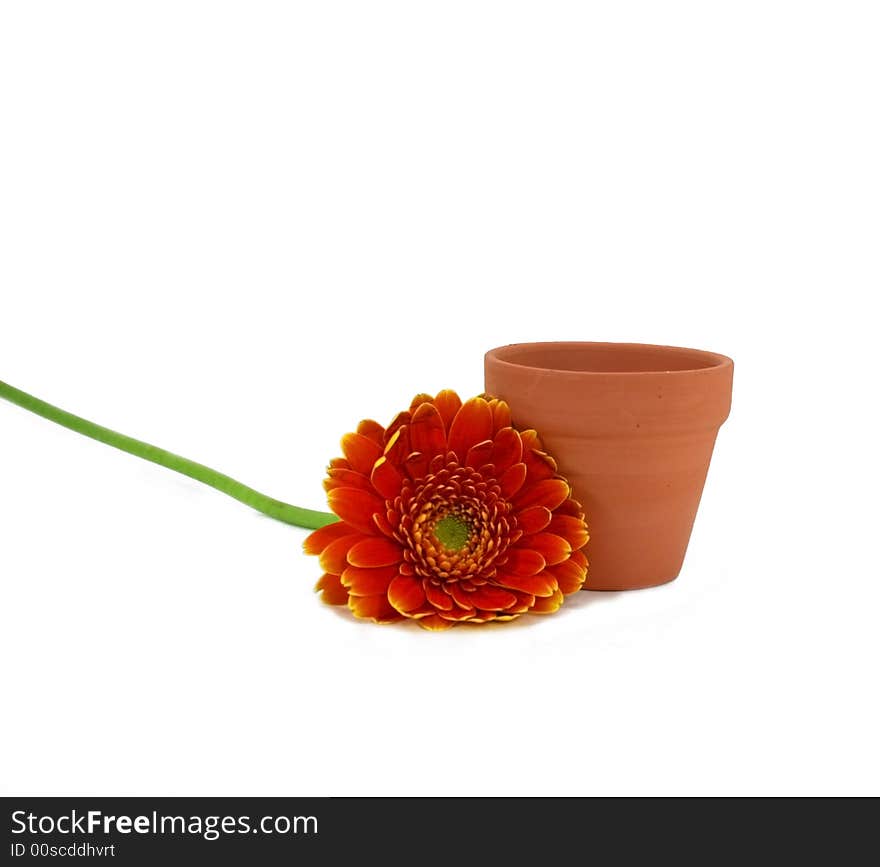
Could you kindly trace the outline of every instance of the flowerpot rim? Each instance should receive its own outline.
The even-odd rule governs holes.
[[[684,376],[718,371],[733,366],[733,360],[727,356],[714,352],[684,347],[654,344],[619,342],[569,341],[540,341],[508,344],[490,349],[486,354],[486,360],[513,369],[537,371],[565,377],[589,378],[602,377]],[[561,362],[560,357],[582,356],[575,367],[571,361]]]

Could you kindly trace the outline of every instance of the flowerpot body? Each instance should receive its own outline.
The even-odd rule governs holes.
[[[618,590],[652,587],[674,579],[681,569],[718,431],[730,410],[733,362],[725,356],[696,350],[650,344],[576,343],[515,344],[491,350],[485,355],[485,391],[508,402],[518,429],[535,428],[573,489],[573,494],[583,505],[592,538],[585,549],[590,565],[585,589]]]

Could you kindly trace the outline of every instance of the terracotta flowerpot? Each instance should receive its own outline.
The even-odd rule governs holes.
[[[536,429],[573,488],[573,495],[583,503],[591,535],[586,551],[590,566],[585,589],[618,590],[650,587],[673,580],[680,572],[718,431],[730,411],[733,363],[727,356],[692,349],[638,344],[561,342],[516,344],[493,349],[485,357],[485,391],[509,402],[516,427]]]

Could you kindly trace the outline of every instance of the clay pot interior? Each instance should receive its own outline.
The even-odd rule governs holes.
[[[700,370],[724,364],[731,361],[725,356],[699,350],[642,344],[620,344],[614,343],[559,342],[549,343],[514,344],[493,350],[494,357],[507,363],[552,371],[603,373],[643,373]]]

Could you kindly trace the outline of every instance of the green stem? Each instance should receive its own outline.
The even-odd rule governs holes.
[[[297,507],[269,497],[215,470],[149,444],[114,431],[67,412],[0,381],[0,396],[23,408],[65,427],[103,443],[173,470],[208,485],[274,519],[303,528],[315,529],[336,521],[336,516],[330,513]]]

